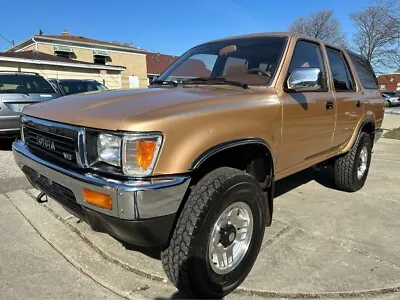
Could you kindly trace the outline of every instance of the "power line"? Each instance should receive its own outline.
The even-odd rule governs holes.
[[[1,34],[0,33],[0,37],[4,39],[6,41],[12,45],[13,45],[13,42],[12,42],[5,37]]]

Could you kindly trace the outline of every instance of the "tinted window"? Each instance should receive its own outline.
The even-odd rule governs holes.
[[[11,74],[9,75],[0,75],[0,93],[20,93],[24,94],[33,93],[55,93],[55,91],[51,85],[45,79],[40,76],[31,75],[15,74]]]
[[[332,73],[333,80],[334,82],[334,86],[336,91],[350,91],[355,90],[354,82],[349,68],[341,51],[335,50],[336,49],[327,48],[328,57]]]
[[[103,90],[108,89],[103,85],[101,84],[96,81],[73,81],[63,80],[59,82],[59,83],[63,89],[66,95],[80,93],[88,92],[92,91]]]
[[[296,69],[301,68],[318,68],[322,71],[321,83],[322,89],[326,89],[327,84],[326,83],[325,68],[324,64],[321,50],[319,45],[317,44],[305,41],[298,41],[294,51],[289,69],[289,74]]]
[[[374,72],[373,69],[367,59],[364,58],[353,53],[350,53],[350,57],[352,61],[357,72],[359,78],[362,85],[365,89],[378,89],[378,83]]]

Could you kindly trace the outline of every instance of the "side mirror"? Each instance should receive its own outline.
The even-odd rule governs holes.
[[[290,75],[287,81],[287,87],[289,90],[293,90],[297,92],[316,91],[321,89],[321,76],[322,74],[320,68],[298,68],[293,71]]]

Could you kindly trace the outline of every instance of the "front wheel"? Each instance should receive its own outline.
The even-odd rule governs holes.
[[[203,298],[220,298],[230,293],[244,280],[251,269],[256,259],[262,243],[265,227],[265,221],[268,208],[266,197],[258,183],[251,175],[239,170],[224,167],[213,171],[207,175],[194,186],[178,220],[169,245],[162,253],[162,264],[169,279],[177,288],[192,296]]]

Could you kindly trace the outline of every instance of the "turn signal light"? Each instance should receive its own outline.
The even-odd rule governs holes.
[[[85,188],[84,187],[83,192],[84,200],[87,202],[99,207],[112,210],[112,197],[109,195],[101,193]]]
[[[137,140],[136,143],[136,150],[137,152],[136,157],[136,161],[137,165],[141,167],[143,169],[148,169],[151,165],[155,152],[157,144],[156,141],[141,140]]]

